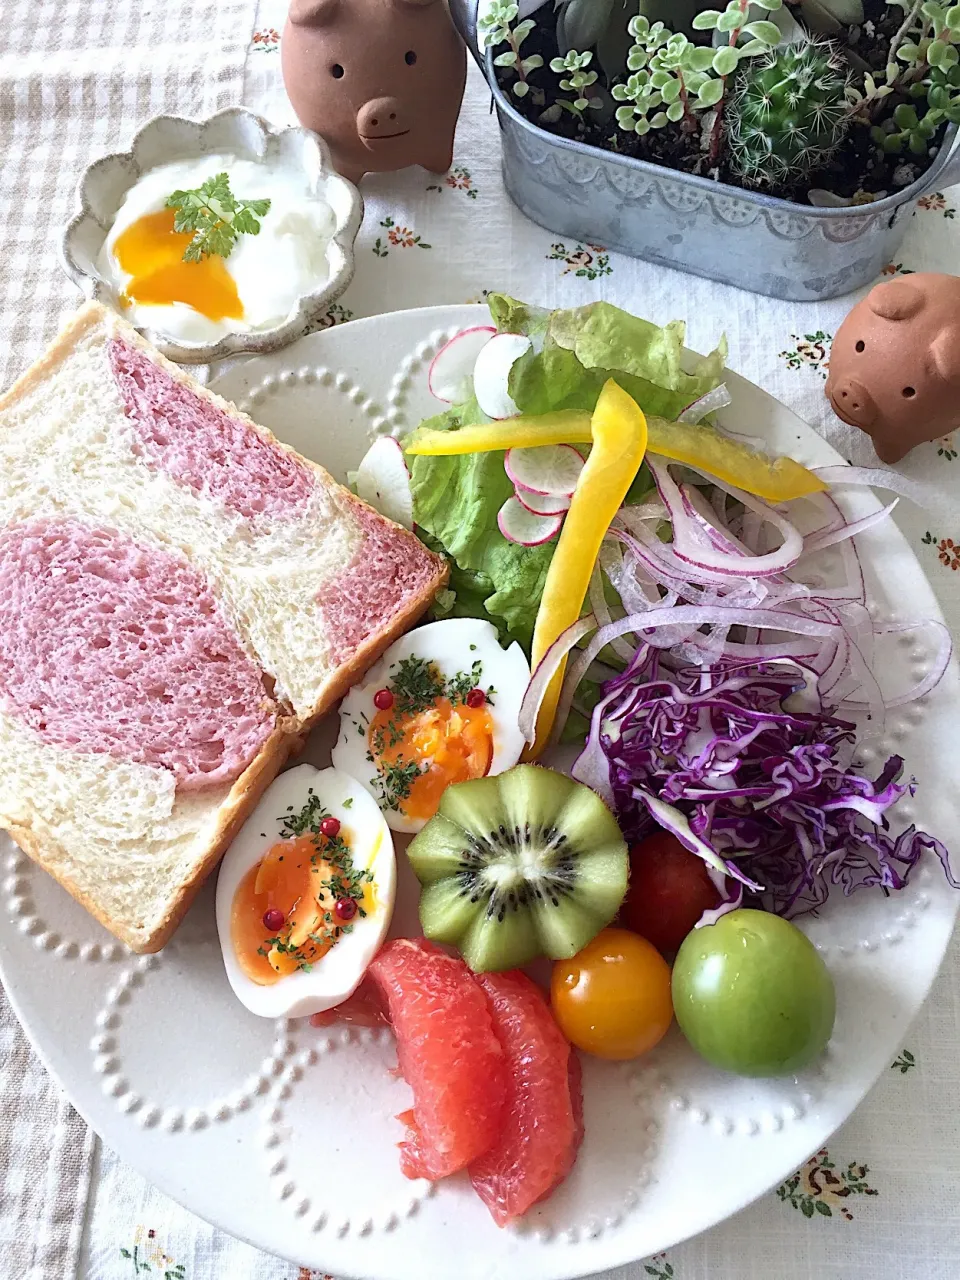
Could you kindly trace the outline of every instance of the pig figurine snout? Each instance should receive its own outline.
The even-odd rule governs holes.
[[[851,425],[866,429],[872,426],[877,416],[877,407],[866,387],[857,379],[851,377],[841,380],[831,379],[827,393],[836,415]]]
[[[404,120],[401,105],[395,97],[379,97],[365,103],[357,113],[357,131],[360,139],[365,143],[375,142],[379,139],[394,138],[406,134],[409,130]]]

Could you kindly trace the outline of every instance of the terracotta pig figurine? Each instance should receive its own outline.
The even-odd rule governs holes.
[[[367,172],[393,171],[416,163],[436,173],[447,171],[452,161],[455,128],[465,86],[466,51],[453,26],[443,0],[292,0],[281,45],[282,65],[286,90],[300,122],[326,139],[337,171],[355,183]]]
[[[960,276],[919,272],[878,285],[846,316],[833,342],[826,394],[837,416],[871,436],[878,458],[887,463],[897,463],[916,445],[942,436],[960,426]]]

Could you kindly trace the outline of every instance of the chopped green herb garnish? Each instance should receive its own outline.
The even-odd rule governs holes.
[[[199,262],[212,255],[229,258],[239,234],[259,235],[261,225],[258,219],[266,214],[272,205],[269,199],[239,200],[231,193],[228,173],[221,172],[203,182],[198,189],[174,191],[166,200],[166,207],[175,209],[174,232],[195,232],[182,257],[185,262]]]

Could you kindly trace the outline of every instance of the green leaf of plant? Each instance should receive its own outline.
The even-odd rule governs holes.
[[[744,15],[739,10],[733,11],[728,10],[720,16],[717,25],[717,29],[722,32],[731,32],[737,30],[742,24]]]
[[[522,99],[529,91],[529,86],[526,81],[518,81],[512,86],[512,90],[515,96]]]
[[[519,56],[512,49],[501,54],[494,58],[494,65],[500,67],[507,67],[515,65]]]
[[[538,54],[534,54],[522,60],[520,65],[525,74],[542,67],[544,63],[542,56]]]
[[[724,93],[724,85],[720,80],[710,79],[699,90],[697,96],[698,105],[709,109],[719,103]]]
[[[728,76],[734,72],[739,62],[739,51],[730,46],[725,46],[716,50],[713,57],[712,66],[718,76]]]
[[[684,62],[684,67],[697,72],[703,72],[712,66],[713,58],[713,49],[708,47],[691,46],[686,55]]]
[[[678,122],[683,118],[684,110],[682,102],[678,100],[671,103],[667,109],[666,113],[667,119],[673,122]]]
[[[899,129],[904,130],[915,128],[919,122],[918,113],[914,107],[906,103],[902,103],[896,107],[893,114],[893,118],[895,123]]]
[[[911,132],[908,141],[909,150],[916,155],[925,155],[928,149],[928,140],[922,133],[916,132]]]
[[[671,104],[677,102],[680,96],[680,82],[674,79],[669,79],[661,86],[659,86],[664,103]],[[681,105],[681,114],[682,112],[682,103]]]
[[[720,11],[709,9],[700,12],[693,17],[692,24],[693,28],[699,30],[709,30],[717,28],[721,15]]]
[[[920,49],[918,45],[912,41],[904,41],[899,47],[896,52],[896,57],[900,60],[906,63],[912,63],[918,60],[920,56]]]
[[[743,29],[745,33],[771,47],[777,46],[781,37],[780,29],[772,22],[760,20],[748,23]]]
[[[950,47],[945,41],[937,39],[932,41],[927,50],[927,60],[931,67],[940,67],[943,63],[944,57],[947,51]]]
[[[737,51],[741,60],[745,58],[751,58],[769,52],[769,46],[760,40],[752,40],[742,46],[738,46]]]

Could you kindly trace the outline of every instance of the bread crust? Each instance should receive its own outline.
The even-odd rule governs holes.
[[[263,792],[290,756],[303,746],[303,737],[401,634],[410,628],[428,608],[450,573],[445,560],[422,549],[436,563],[436,572],[424,588],[395,615],[388,626],[370,636],[349,659],[331,674],[318,701],[308,715],[281,714],[275,731],[236,781],[219,809],[217,827],[208,846],[187,879],[178,886],[161,919],[148,931],[134,929],[123,921],[107,917],[83,890],[56,868],[56,856],[65,852],[49,834],[28,826],[0,822],[20,848],[59,883],[111,933],[138,954],[159,951],[174,933],[205,879],[211,873]],[[173,378],[258,433],[263,438],[313,469],[324,486],[340,488],[350,505],[369,510],[369,506],[340,486],[323,467],[299,454],[229,402],[199,384],[196,380],[153,348],[134,328],[100,303],[88,302],[69,320],[49,349],[0,396],[0,412],[42,383],[87,332],[101,325],[142,351]]]

